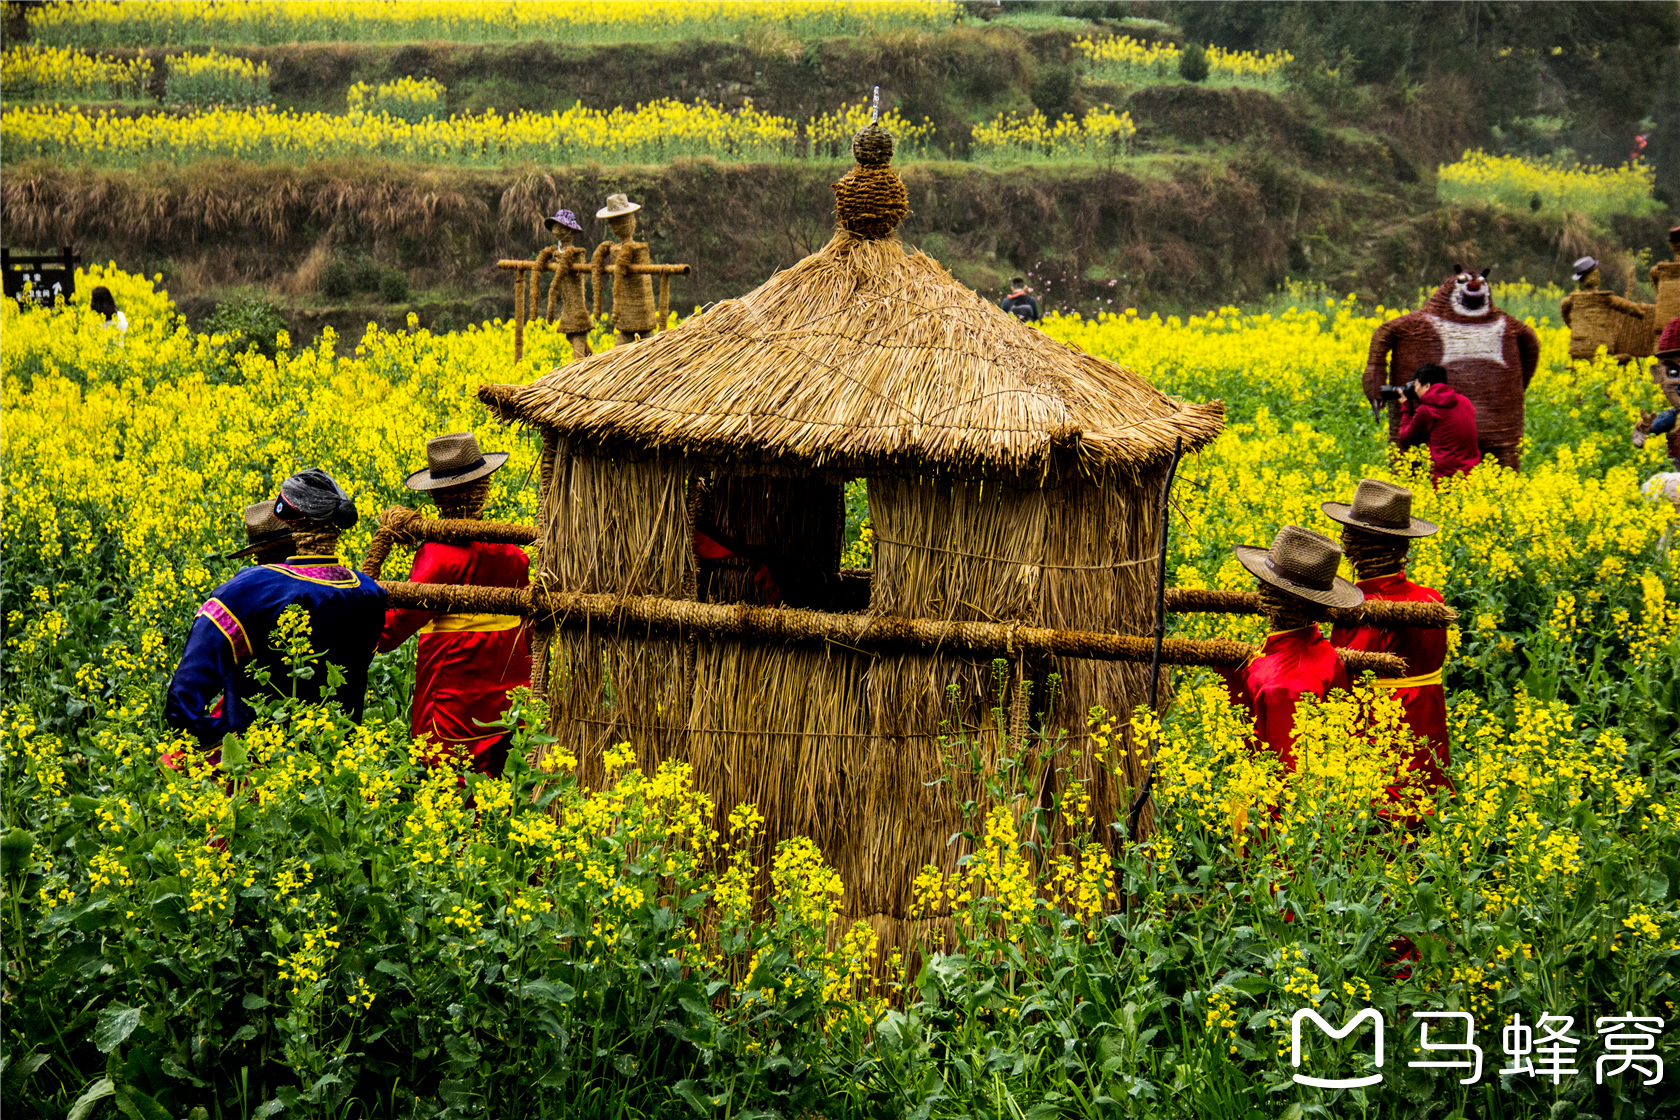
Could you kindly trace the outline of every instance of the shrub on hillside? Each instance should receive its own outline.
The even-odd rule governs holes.
[[[380,279],[378,287],[380,298],[387,303],[399,303],[408,301],[410,290],[406,275],[400,269],[392,268],[384,271]]]
[[[1067,66],[1052,66],[1041,71],[1034,80],[1031,89],[1031,98],[1034,106],[1048,118],[1053,120],[1072,110],[1077,77],[1073,69]]]
[[[346,299],[353,294],[355,287],[350,267],[341,257],[334,257],[326,266],[322,273],[320,287],[322,294],[330,299]]]
[[[1198,83],[1207,79],[1210,69],[1206,50],[1201,44],[1192,42],[1184,49],[1179,60],[1179,75],[1187,81]]]
[[[206,321],[205,326],[210,333],[228,336],[233,350],[243,350],[253,345],[266,357],[273,358],[278,350],[277,335],[288,330],[288,323],[278,307],[254,296],[242,295],[219,303]]]

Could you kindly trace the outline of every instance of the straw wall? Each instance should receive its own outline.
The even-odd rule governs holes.
[[[556,448],[552,474],[544,490],[539,581],[566,590],[692,598],[693,556],[684,498],[685,464],[679,456],[601,457],[562,438]],[[546,692],[550,707],[550,729],[578,760],[580,777],[593,784],[601,779],[601,751],[608,743],[631,740],[644,767],[681,752],[689,703],[684,644],[589,630],[553,632],[546,641]]]

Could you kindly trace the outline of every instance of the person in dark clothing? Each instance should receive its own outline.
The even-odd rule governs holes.
[[[1649,435],[1666,435],[1667,449],[1673,468],[1680,471],[1680,399],[1680,316],[1666,324],[1656,348],[1657,363],[1652,370],[1652,378],[1669,408],[1653,413],[1645,413],[1633,433],[1634,447],[1643,447]]]
[[[1475,406],[1447,383],[1448,372],[1439,365],[1425,364],[1418,367],[1402,395],[1398,443],[1404,448],[1426,443],[1430,453],[1432,482],[1437,485],[1444,477],[1467,473],[1481,462],[1482,456],[1478,446]]]
[[[385,620],[387,596],[374,580],[345,566],[335,553],[339,534],[357,522],[356,505],[326,472],[311,468],[284,481],[274,505],[275,516],[292,527],[297,552],[284,562],[247,568],[217,588],[196,614],[181,661],[166,691],[165,719],[168,726],[194,734],[206,749],[217,749],[224,735],[244,731],[256,718],[248,700],[263,690],[275,700],[294,693],[307,702],[335,701],[359,722],[365,705],[368,668]],[[323,662],[340,667],[344,684],[329,692],[329,675],[320,664],[311,678],[295,680],[270,639],[282,611],[296,604],[309,614],[311,646]],[[260,667],[270,674],[266,690],[251,673]]]
[[[999,304],[1000,308],[1024,321],[1039,321],[1041,317],[1040,307],[1036,298],[1029,294],[1024,277],[1015,277],[1010,280],[1011,291]]]

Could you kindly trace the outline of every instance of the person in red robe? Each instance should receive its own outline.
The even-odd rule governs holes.
[[[1309,694],[1321,700],[1333,689],[1349,690],[1349,677],[1332,644],[1324,638],[1318,626],[1330,608],[1356,606],[1364,599],[1357,587],[1337,575],[1343,553],[1329,537],[1297,526],[1286,526],[1278,532],[1270,548],[1235,546],[1236,558],[1257,578],[1262,608],[1271,629],[1258,655],[1226,677],[1232,701],[1249,709],[1259,742],[1278,757],[1287,771],[1295,770],[1294,727],[1296,707],[1302,697]]]
[[[1361,623],[1336,625],[1330,638],[1336,647],[1398,654],[1405,660],[1410,676],[1377,680],[1378,685],[1392,690],[1404,709],[1406,723],[1418,740],[1408,768],[1419,773],[1423,792],[1452,787],[1448,772],[1450,758],[1443,675],[1448,633],[1443,626],[1383,626]],[[1354,567],[1358,587],[1369,601],[1442,603],[1441,593],[1408,580],[1404,565],[1411,540],[1436,533],[1437,525],[1411,516],[1412,492],[1407,488],[1373,479],[1360,481],[1351,504],[1327,502],[1320,507],[1327,516],[1341,524],[1344,550]]]
[[[499,778],[512,742],[512,734],[484,727],[505,717],[510,689],[531,683],[530,627],[522,616],[442,612],[402,608],[388,609],[378,648],[383,653],[397,648],[412,635],[419,634],[411,723],[413,737],[431,742],[434,760],[446,753],[471,760],[472,769]],[[408,488],[431,493],[443,518],[480,519],[488,498],[490,475],[507,461],[507,453],[482,454],[473,433],[454,433],[427,441],[428,467],[408,477]],[[477,542],[463,545],[426,542],[418,549],[409,579],[413,582],[493,587],[527,587],[529,560],[516,545]]]

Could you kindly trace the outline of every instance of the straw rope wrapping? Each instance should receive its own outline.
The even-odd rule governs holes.
[[[365,556],[361,571],[377,579],[382,573],[382,566],[393,546],[400,545],[411,547],[427,541],[455,544],[479,542],[530,545],[536,540],[536,529],[531,526],[513,523],[490,522],[473,519],[427,519],[420,511],[404,507],[389,507],[379,514],[379,526]]]

